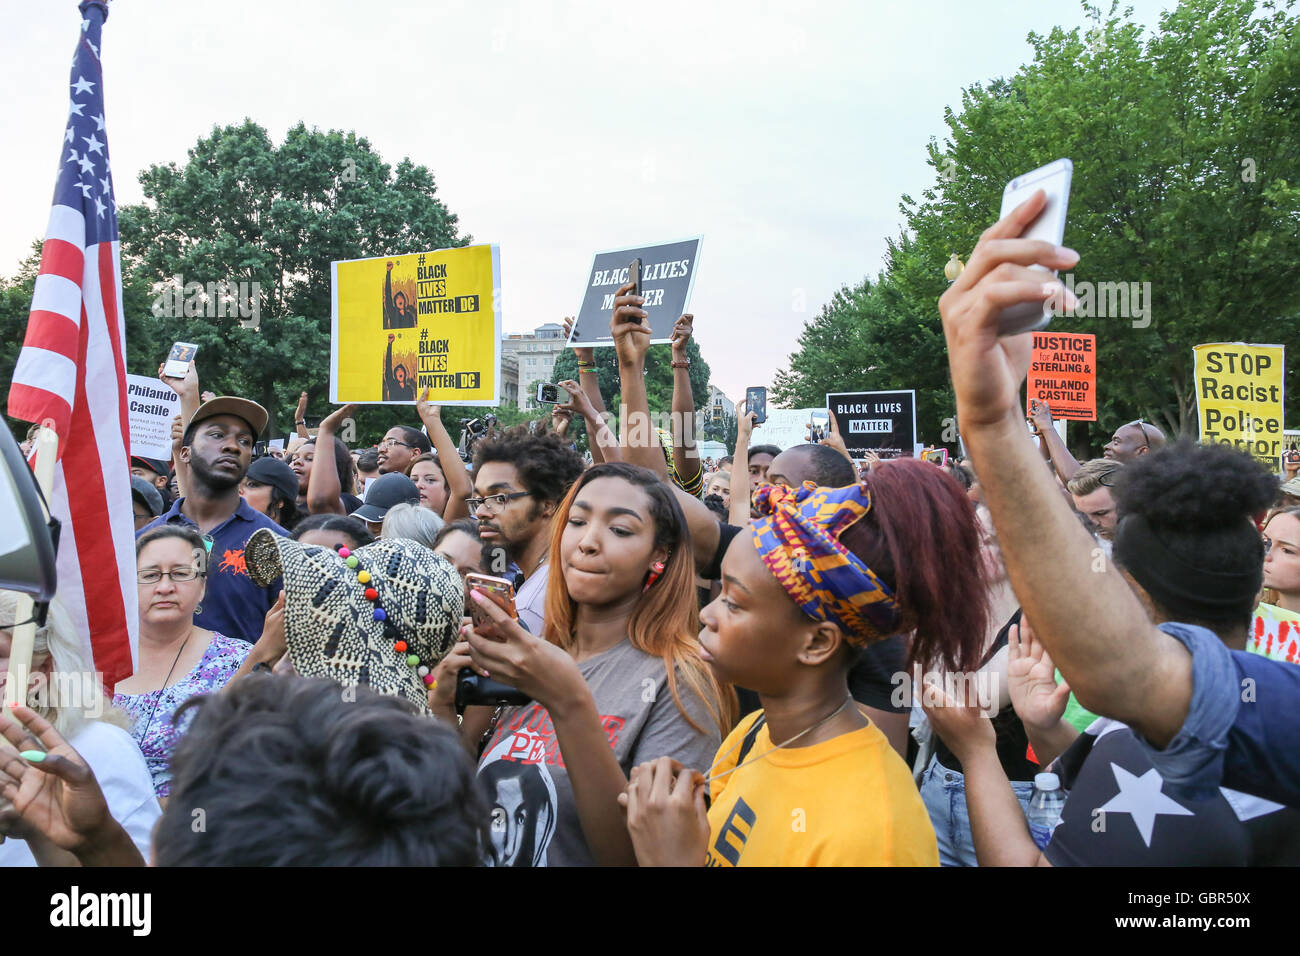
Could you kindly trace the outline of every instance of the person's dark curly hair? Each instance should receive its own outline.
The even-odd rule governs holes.
[[[440,722],[414,714],[403,701],[361,688],[345,691],[334,682],[255,673],[214,694],[191,698],[176,713],[193,719],[172,755],[172,794],[154,835],[155,858],[159,866],[476,866],[488,843],[488,812],[475,781],[475,771],[454,731]]]
[[[1226,446],[1182,441],[1139,458],[1118,471],[1113,490],[1119,520],[1115,540],[1115,557],[1171,619],[1215,628],[1250,620],[1262,578],[1264,547],[1255,520],[1269,508],[1276,494],[1277,478],[1248,455]],[[1188,574],[1177,565],[1202,571],[1223,582],[1223,592],[1172,600],[1167,591],[1168,584],[1186,583]],[[1138,560],[1136,542],[1154,536],[1171,561]],[[1198,598],[1225,604],[1222,612],[1208,610]]]
[[[486,463],[502,462],[514,465],[526,490],[530,492],[536,505],[540,507],[543,502],[560,502],[584,469],[584,459],[564,439],[552,433],[538,435],[516,434],[479,442],[476,447],[474,462],[475,476]]]

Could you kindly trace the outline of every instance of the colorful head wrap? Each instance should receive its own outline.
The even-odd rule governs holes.
[[[781,485],[764,485],[754,493],[754,504],[761,516],[750,525],[754,544],[765,565],[804,613],[815,619],[838,624],[851,644],[865,645],[896,634],[901,622],[901,610],[891,591],[867,565],[838,541],[839,534],[869,513],[872,498],[865,483],[834,489],[819,487],[809,480],[798,491]]]

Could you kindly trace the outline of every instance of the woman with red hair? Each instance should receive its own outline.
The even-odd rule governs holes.
[[[955,480],[927,462],[898,459],[878,466],[860,484],[839,488],[764,486],[754,495],[760,517],[732,541],[724,557],[721,595],[701,613],[700,644],[720,679],[757,690],[764,709],[744,719],[722,744],[711,766],[694,769],[664,758],[635,767],[623,802],[638,861],[643,865],[938,865],[935,835],[908,768],[850,696],[846,676],[860,649],[898,633],[912,632],[911,659],[926,668],[971,669],[978,663],[987,624],[987,592],[979,559],[980,535],[972,506]]]
[[[452,717],[451,683],[462,666],[514,687],[533,699],[528,705],[498,708],[485,733],[480,715],[467,711],[461,733],[483,742],[478,769],[492,808],[490,864],[516,866],[547,865],[634,864],[635,856],[618,798],[627,785],[627,773],[637,763],[662,757],[695,764],[711,756],[734,720],[734,694],[718,682],[702,658],[696,638],[697,608],[690,534],[670,488],[649,471],[629,464],[607,463],[585,471],[566,496],[554,519],[544,635],[533,636],[478,590],[470,593],[494,623],[465,632],[466,638],[440,666],[431,700],[435,710]]]

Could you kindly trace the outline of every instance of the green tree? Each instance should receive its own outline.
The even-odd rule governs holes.
[[[273,424],[285,429],[301,390],[309,392],[309,414],[326,415],[329,380],[331,261],[466,245],[470,238],[457,235],[457,218],[438,200],[432,172],[405,159],[392,168],[357,134],[294,126],[277,148],[262,127],[246,119],[242,125],[218,128],[194,145],[185,164],[153,165],[140,174],[146,202],[120,209],[124,272],[158,287],[181,275],[186,283],[258,282],[262,294],[258,328],[242,327],[237,318],[196,319],[166,314],[166,299],[158,300],[151,339],[160,359],[173,338],[198,343],[198,361],[205,389],[253,398],[267,407]],[[414,410],[374,405],[357,415],[357,442],[373,441],[394,424],[414,422]]]
[[[1065,241],[1082,255],[1073,283],[1150,283],[1149,316],[1059,316],[1053,328],[1098,334],[1099,421],[1087,430],[1072,426],[1072,444],[1096,449],[1117,425],[1142,415],[1175,435],[1196,433],[1192,346],[1206,341],[1278,342],[1298,327],[1300,290],[1291,277],[1300,251],[1300,155],[1295,148],[1295,117],[1300,111],[1300,37],[1294,17],[1248,0],[1185,0],[1146,37],[1128,12],[1107,14],[1085,4],[1095,27],[1029,35],[1034,60],[1011,77],[963,89],[960,110],[947,110],[948,139],[927,150],[937,181],[918,201],[904,195],[905,234],[890,244],[885,269],[875,282],[841,291],[808,327],[777,386],[778,398],[809,398],[826,390],[814,376],[841,382],[843,369],[859,377],[854,386],[918,388],[918,424],[923,441],[937,441],[953,408],[936,300],[946,286],[941,271],[953,252],[965,257],[997,213],[1004,184],[1012,177],[1065,155],[1073,159],[1074,173]],[[1293,388],[1288,398],[1288,418],[1295,422],[1300,403]],[[1291,382],[1300,369],[1294,348],[1286,358]]]

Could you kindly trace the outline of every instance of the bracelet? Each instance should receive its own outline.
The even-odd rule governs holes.
[[[585,362],[580,361],[576,364],[580,368],[594,368],[596,365],[595,361]]]
[[[597,370],[594,364],[590,366],[579,366],[579,372],[597,373]]]
[[[672,361],[671,364],[672,368],[689,368],[691,363],[688,359],[683,361]]]
[[[303,420],[299,420],[295,421],[295,425],[306,425],[306,419],[301,419]]]

